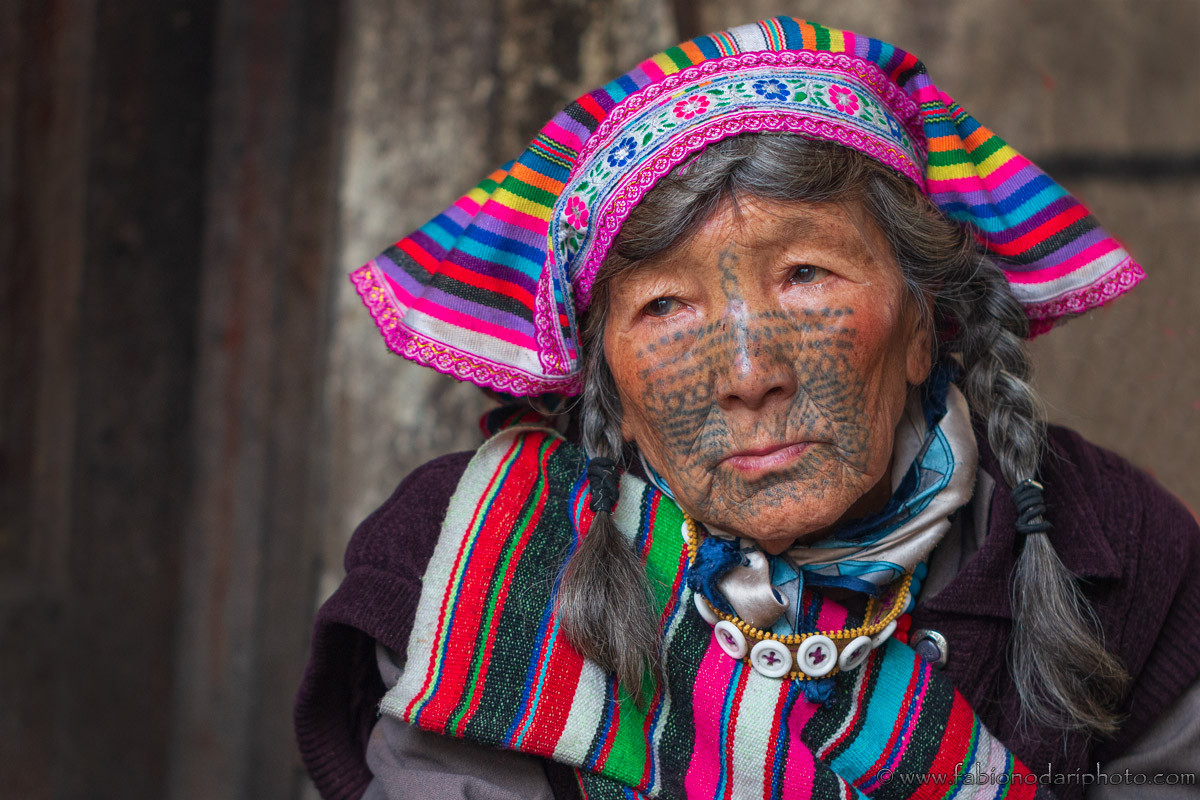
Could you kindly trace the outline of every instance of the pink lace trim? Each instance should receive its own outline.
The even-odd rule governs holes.
[[[890,144],[849,126],[792,112],[779,111],[766,114],[756,113],[719,119],[704,127],[692,130],[662,153],[645,163],[627,179],[595,216],[601,221],[588,250],[584,264],[574,280],[576,309],[581,312],[588,307],[594,278],[627,217],[650,189],[676,166],[692,154],[717,141],[745,132],[786,131],[835,142],[867,154],[910,178],[924,190],[924,178],[918,165],[913,164],[907,154]]]
[[[464,382],[518,396],[534,396],[551,392],[571,395],[580,391],[578,375],[569,375],[558,379],[538,377],[429,338],[406,327],[388,293],[369,263],[349,275],[391,352]]]
[[[1044,303],[1025,305],[1025,311],[1030,320],[1030,339],[1048,331],[1064,318],[1081,314],[1104,305],[1129,290],[1146,277],[1144,269],[1128,256],[1123,262],[1096,282]]]
[[[543,369],[548,373],[568,374],[572,371],[569,358],[562,337],[559,316],[554,297],[552,270],[548,263],[543,269],[536,288],[534,315],[535,336],[538,346],[538,359]]]

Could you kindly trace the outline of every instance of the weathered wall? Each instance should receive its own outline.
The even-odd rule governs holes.
[[[480,441],[476,419],[489,404],[477,389],[390,355],[344,274],[439,212],[497,166],[520,152],[534,132],[566,101],[617,74],[677,36],[667,3],[650,0],[619,0],[612,2],[506,0],[485,6],[466,0],[439,2],[357,0],[347,32],[344,152],[340,187],[339,260],[333,268],[337,284],[328,390],[332,461],[321,592],[331,592],[341,577],[341,554],[353,527],[384,499],[407,472],[435,455],[475,446]]]

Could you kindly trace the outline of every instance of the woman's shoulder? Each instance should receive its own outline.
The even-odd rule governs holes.
[[[1042,479],[1047,485],[1047,499],[1052,491],[1066,494],[1061,500],[1077,507],[1076,513],[1093,514],[1100,529],[1115,549],[1141,548],[1148,544],[1181,552],[1196,545],[1200,529],[1195,516],[1181,500],[1160,484],[1156,478],[1117,453],[1089,441],[1073,430],[1052,424],[1048,429],[1048,452],[1042,463]],[[1153,531],[1153,541],[1147,541],[1147,533]]]
[[[1134,681],[1123,711],[1127,717],[1118,738],[1102,747],[1108,755],[1122,753],[1200,678],[1200,548],[1200,524],[1190,510],[1151,475],[1118,454],[1090,442],[1069,429],[1053,426],[1048,430],[1050,451],[1043,463],[1043,478],[1047,486],[1047,500],[1070,510],[1075,519],[1060,518],[1050,536],[1064,562],[1077,575],[1084,571],[1087,590],[1103,627],[1108,647],[1118,653]],[[1081,556],[1085,554],[1093,560],[1088,569],[1082,569]]]
[[[468,470],[475,463],[475,473],[493,468],[506,460],[506,454],[516,445],[535,450],[545,442],[566,443],[560,435],[548,428],[521,425],[504,429],[492,436],[475,450],[456,452],[438,457],[417,468],[401,481],[390,497],[361,523],[352,536],[346,551],[344,565],[348,577],[363,572],[378,571],[417,580],[423,575],[436,545],[453,498],[463,488]]]
[[[421,575],[431,554],[452,496],[469,463],[477,451],[461,451],[440,456],[415,469],[401,481],[389,497],[357,527],[347,548],[344,566],[348,574],[364,569],[379,569],[417,575]]]

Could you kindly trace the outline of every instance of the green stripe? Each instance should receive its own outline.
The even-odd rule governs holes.
[[[505,473],[515,460],[521,449],[516,446],[508,458],[502,461],[497,470],[493,473],[491,490],[485,495],[479,508],[488,508],[503,487],[503,480],[495,480],[495,476]],[[460,588],[462,584],[461,579],[469,558],[464,558],[456,566],[455,571],[451,578],[450,584],[454,589],[445,605],[446,609],[452,609],[456,606]],[[448,619],[434,648],[438,672],[445,661],[446,642],[450,633]],[[431,696],[438,681],[431,680],[415,706],[414,719],[417,719]],[[463,549],[464,556],[469,552],[484,523],[485,515],[480,513],[475,527],[467,532],[467,543]]]
[[[664,52],[680,70],[685,69],[693,65],[692,61],[680,47],[674,46]]]
[[[939,152],[930,152],[928,155],[928,165],[933,166],[946,167],[961,164],[973,164],[975,163],[968,153],[963,148],[956,148],[952,150]]]
[[[831,36],[830,31],[827,27],[814,23],[810,23],[814,29],[815,35],[815,45],[818,50],[827,51],[831,48]]]
[[[509,533],[500,559],[493,573],[486,602],[486,609],[478,628],[474,655],[467,685],[472,688],[477,683],[488,641],[484,638],[491,629],[491,621],[499,611],[499,596],[510,567],[514,553],[523,533],[529,526],[538,504],[540,481],[525,501],[519,521]],[[458,706],[448,722],[447,728],[461,735],[462,719],[470,707],[469,703],[472,692],[468,689],[463,695]],[[538,451],[539,462],[554,439],[547,438],[541,439]]]
[[[530,660],[536,657],[540,644],[540,624],[546,609],[552,605],[553,581],[574,539],[567,503],[560,500],[569,494],[572,484],[584,469],[584,459],[577,449],[564,444],[551,454],[546,467],[545,478],[537,484],[531,500],[535,503],[538,495],[545,495],[547,501],[526,546],[512,571],[513,586],[496,629],[492,661],[479,702],[479,710],[465,726],[465,738],[500,745],[518,713],[518,700],[529,690],[526,686],[526,670]],[[481,652],[486,642],[476,643]],[[564,646],[561,631],[558,646]],[[557,440],[548,436],[547,444]]]
[[[970,158],[977,163],[981,163],[995,153],[1004,147],[1006,142],[997,136],[993,135],[969,153]]]
[[[515,195],[548,208],[552,208],[557,198],[553,193],[529,184],[514,177],[510,176],[505,178],[502,185],[505,190]]]
[[[683,538],[678,534],[683,523],[682,513],[676,504],[663,497],[658,504],[657,513],[647,558],[647,571],[650,576],[659,576],[658,580],[651,580],[651,591],[655,612],[660,615],[673,598],[671,586],[683,552]],[[649,501],[653,496],[653,491],[648,489],[643,496],[643,518],[648,512]]]
[[[671,587],[683,548],[683,541],[679,533],[683,518],[677,506],[664,498],[660,502],[654,519],[650,520],[649,547],[647,554],[646,568],[651,590],[652,607],[656,617],[660,617],[672,598]],[[647,712],[637,708],[632,697],[621,693],[619,722],[605,768],[605,772],[619,777],[630,785],[639,785],[650,778],[645,772],[648,744],[644,734]],[[647,484],[640,499],[639,521],[645,525],[655,491]],[[655,688],[654,683],[647,683],[645,697],[647,710]]]

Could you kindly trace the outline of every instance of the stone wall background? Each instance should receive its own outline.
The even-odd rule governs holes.
[[[413,467],[440,453],[475,445],[480,392],[389,355],[345,274],[446,206],[490,169],[517,153],[545,119],[570,99],[685,37],[783,12],[878,36],[919,54],[943,89],[1080,196],[1141,261],[1151,277],[1129,296],[1034,343],[1036,378],[1050,415],[1143,465],[1194,508],[1200,508],[1199,286],[1191,263],[1200,246],[1200,78],[1191,51],[1200,34],[1200,4],[1153,0],[809,0],[345,0],[162,0],[150,9],[132,0],[18,0],[0,5],[0,429],[0,784],[12,798],[296,798],[313,796],[291,741],[289,704],[305,660],[311,615],[341,579],[341,554],[354,527]]]

